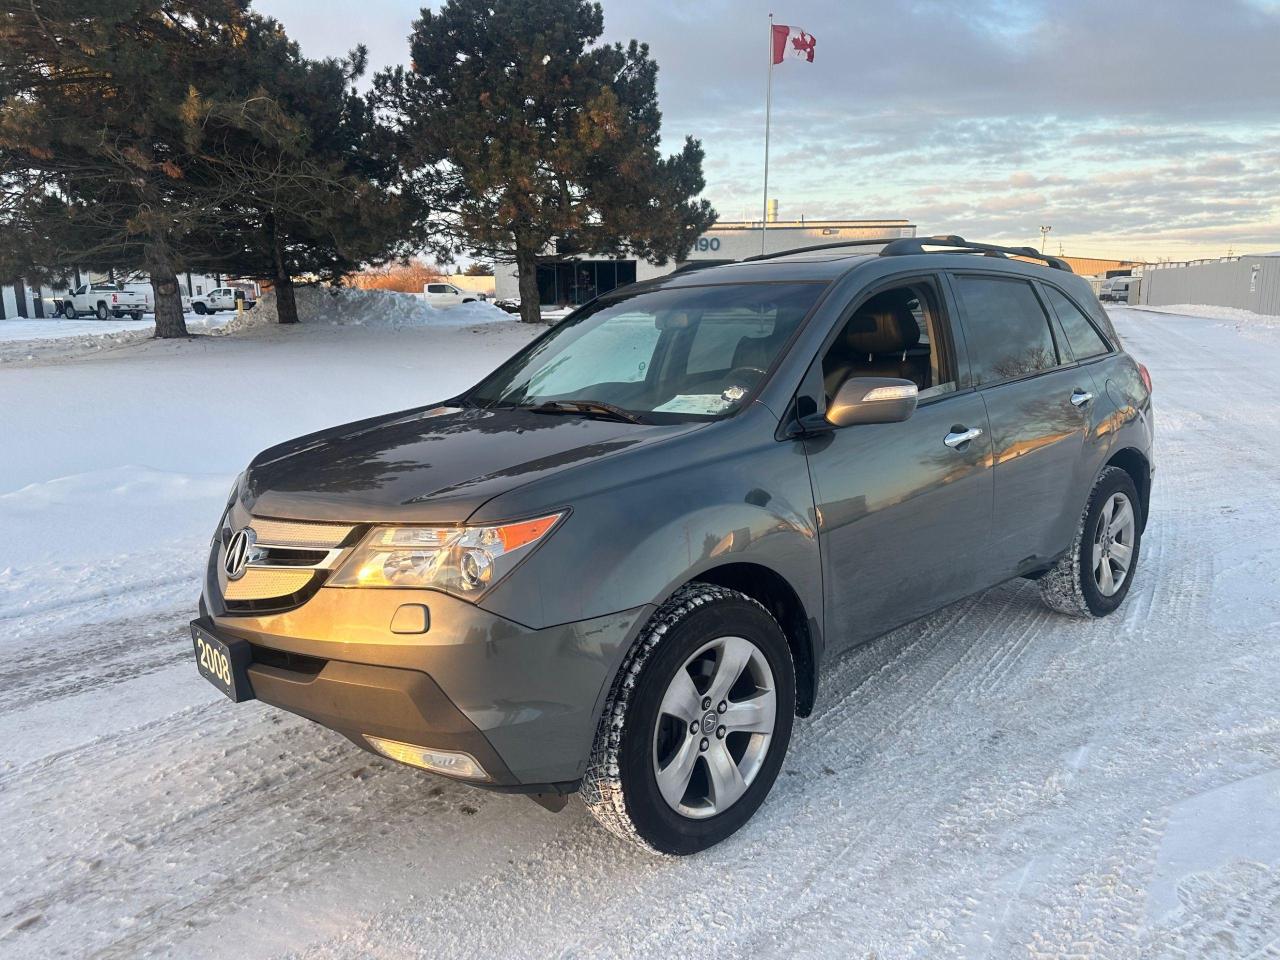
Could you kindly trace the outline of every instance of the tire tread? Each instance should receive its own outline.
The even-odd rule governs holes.
[[[629,813],[626,794],[621,778],[619,757],[626,729],[628,710],[646,664],[668,633],[693,612],[708,604],[730,599],[749,602],[774,619],[760,602],[739,591],[708,583],[693,582],[682,587],[655,611],[628,653],[615,679],[599,724],[579,793],[589,812],[610,833],[659,856],[673,856],[654,847],[641,835]]]

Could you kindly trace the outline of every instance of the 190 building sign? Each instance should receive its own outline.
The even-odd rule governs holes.
[[[700,237],[695,243],[694,248],[699,252],[714,252],[720,250],[720,239],[715,237],[710,238],[704,237]]]

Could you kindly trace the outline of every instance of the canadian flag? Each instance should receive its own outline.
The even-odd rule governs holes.
[[[798,58],[813,63],[816,41],[815,37],[801,28],[775,24],[772,28],[772,62],[779,65],[787,57]]]

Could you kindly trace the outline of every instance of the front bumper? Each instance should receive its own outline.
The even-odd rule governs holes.
[[[640,607],[595,619],[534,630],[437,591],[322,587],[300,607],[282,612],[247,615],[226,612],[207,583],[200,625],[224,639],[246,641],[252,650],[248,678],[256,698],[330,727],[368,750],[367,734],[413,745],[470,754],[490,777],[476,785],[538,793],[570,789],[584,773],[604,698],[625,653],[651,609]],[[407,635],[390,630],[396,612],[404,604],[421,604],[430,610],[427,631]]]

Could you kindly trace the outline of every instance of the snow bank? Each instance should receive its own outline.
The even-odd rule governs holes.
[[[489,303],[477,301],[444,308],[433,307],[415,295],[387,291],[324,287],[300,287],[295,290],[299,319],[304,324],[347,325],[388,328],[436,326],[466,326],[494,322],[510,322],[514,317]],[[230,328],[229,333],[245,327],[279,322],[275,294],[269,291],[254,309],[246,313],[241,323]]]
[[[95,321],[55,319],[37,319],[33,320],[0,320],[0,363],[42,359],[47,357],[94,352],[149,338],[155,329],[151,320],[136,321],[128,320]]]
[[[58,359],[106,350],[147,339],[154,335],[154,317],[141,320],[111,319],[106,321],[49,318],[45,319],[0,320],[0,363],[19,361]],[[236,323],[236,313],[219,313],[207,315],[187,314],[185,318],[188,333],[220,335],[248,325]]]
[[[1166,306],[1135,305],[1127,309],[1193,318],[1215,319],[1223,322],[1219,325],[1232,328],[1246,339],[1257,341],[1271,341],[1280,336],[1280,316],[1261,314],[1240,308],[1203,304],[1178,304]]]
[[[1165,306],[1133,305],[1130,309],[1198,317],[1248,322],[1259,322],[1270,325],[1280,324],[1280,316],[1260,314],[1246,309],[1206,304],[1197,304],[1185,303]]]

